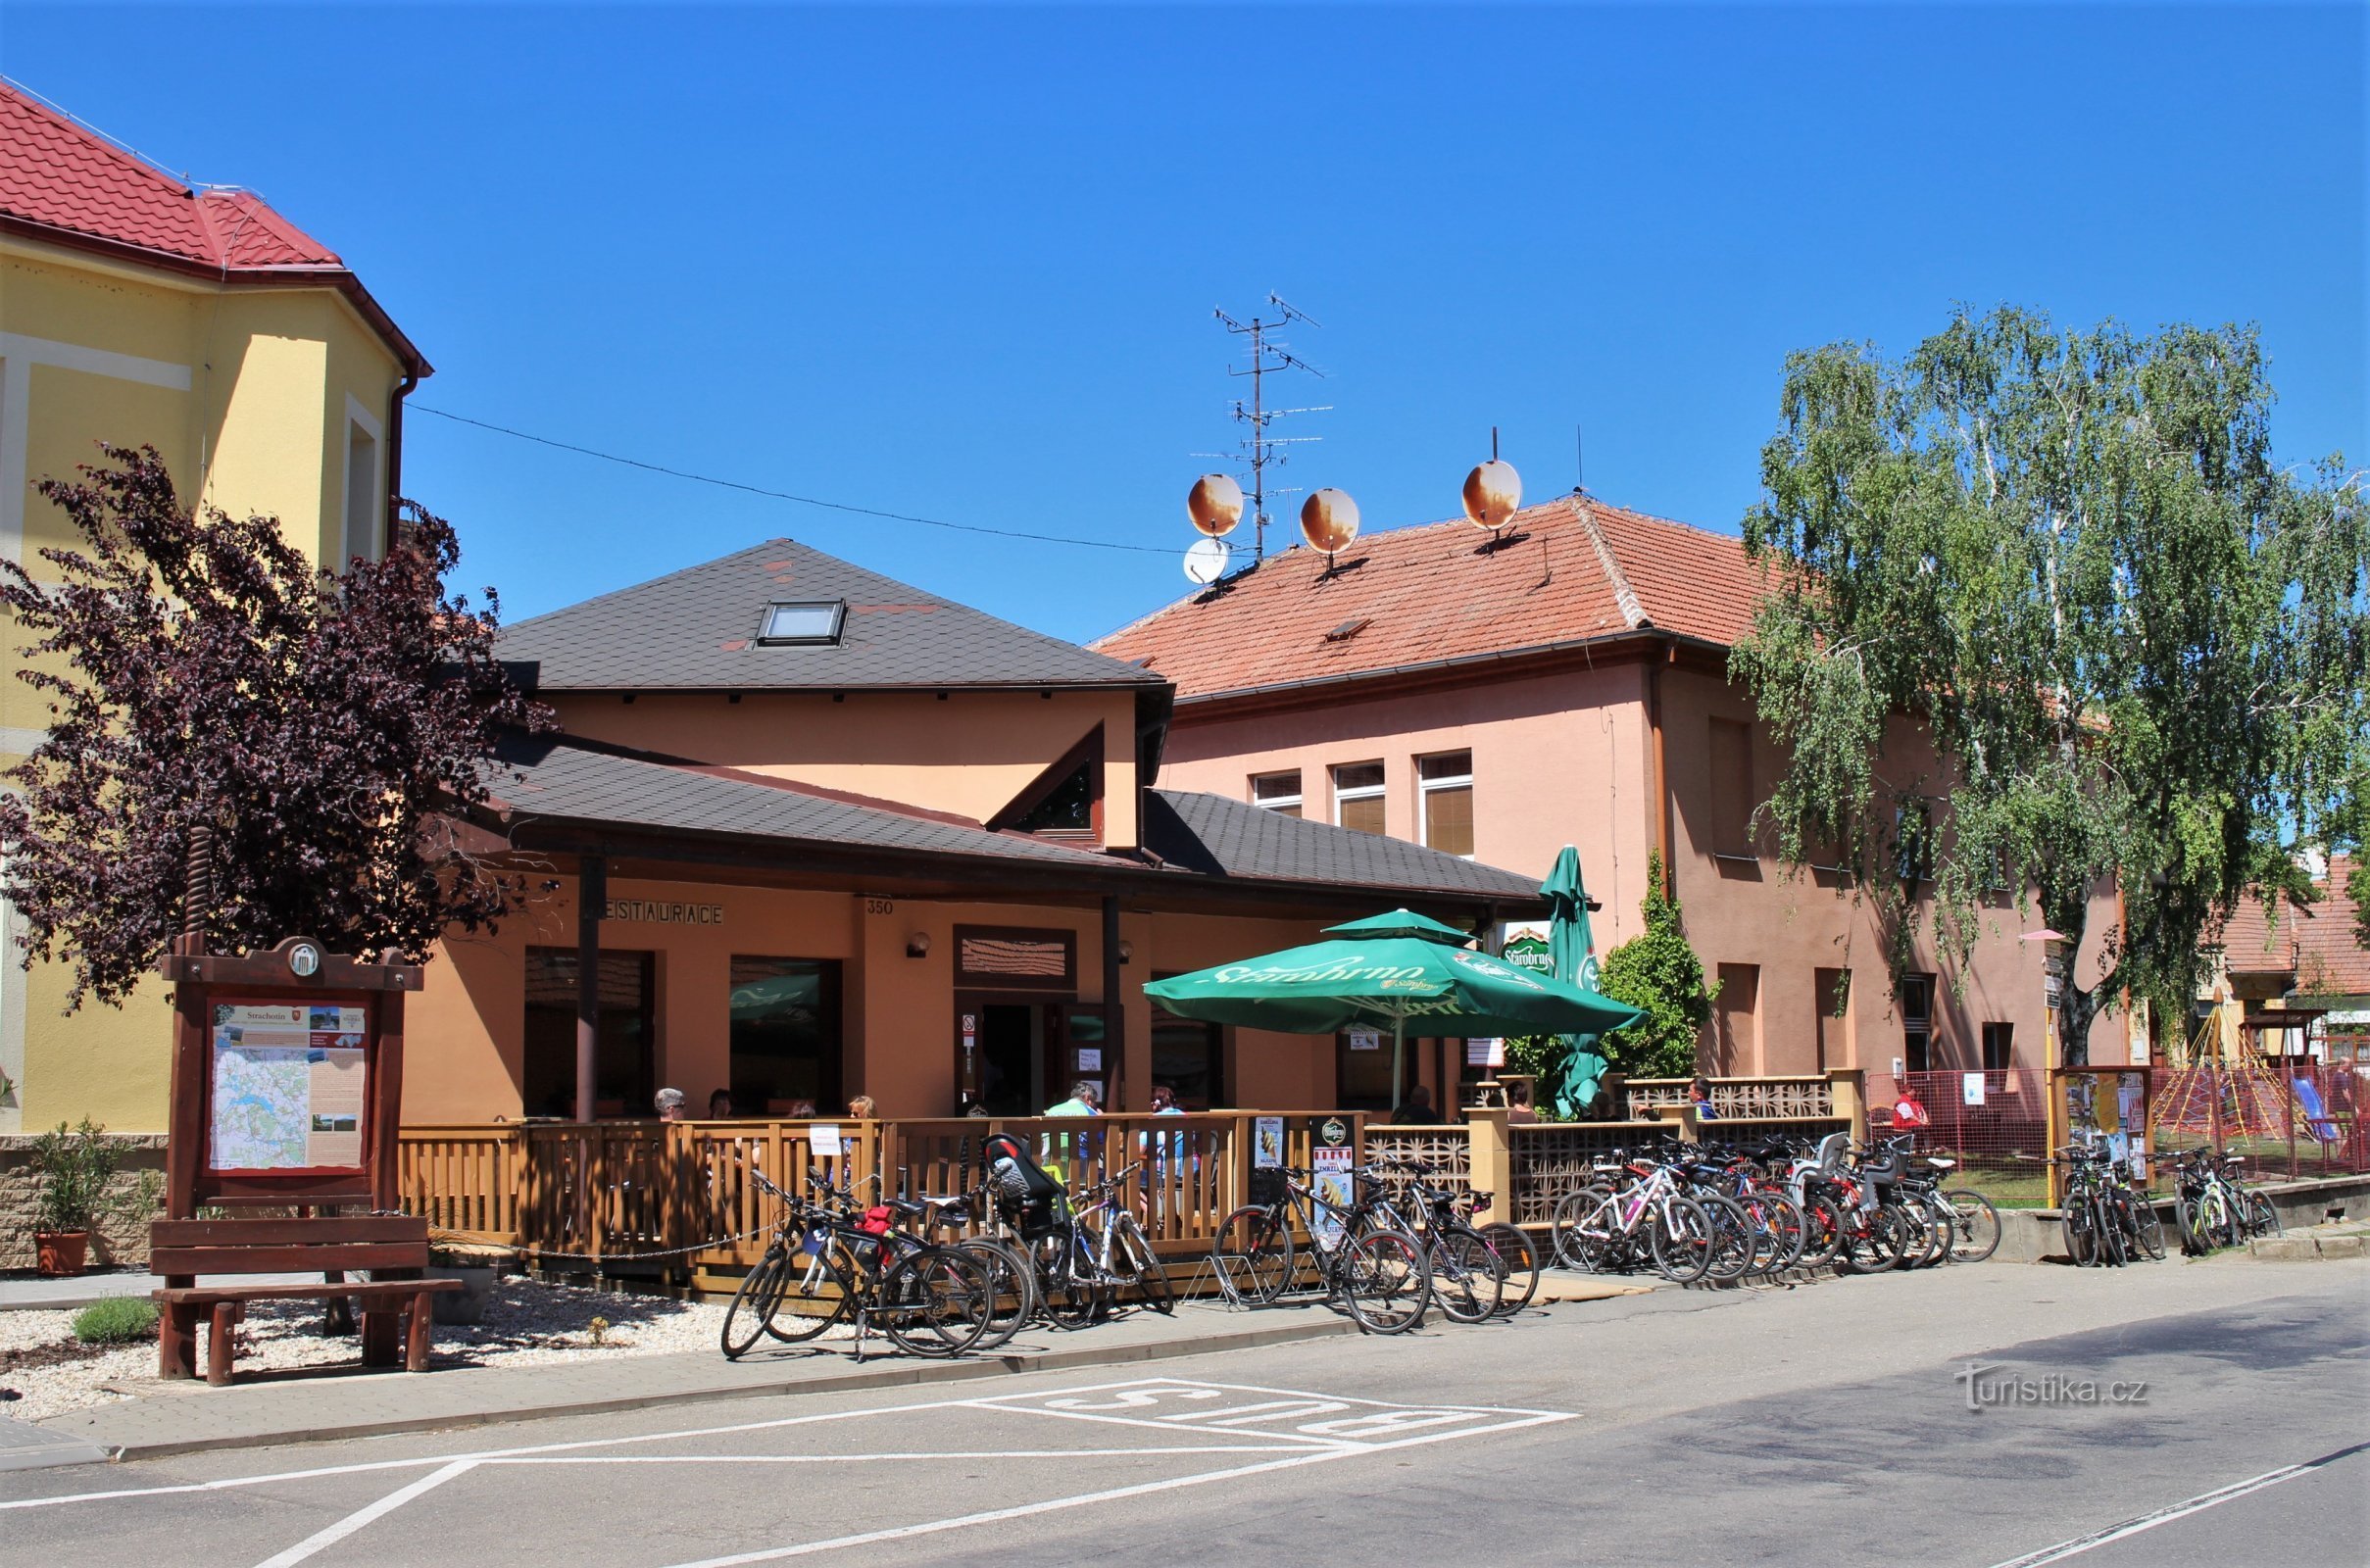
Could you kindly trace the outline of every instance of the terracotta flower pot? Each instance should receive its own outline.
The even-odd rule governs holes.
[[[35,1232],[38,1273],[44,1276],[77,1276],[84,1272],[89,1236],[87,1231],[71,1232]]]

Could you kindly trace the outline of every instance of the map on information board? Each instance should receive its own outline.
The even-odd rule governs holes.
[[[359,1169],[363,1164],[362,1126],[365,1086],[365,1009],[359,1006],[255,1003],[215,1004],[212,1045],[210,1166],[219,1171]]]

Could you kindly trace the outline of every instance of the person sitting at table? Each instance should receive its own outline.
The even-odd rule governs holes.
[[[1531,1103],[1532,1093],[1528,1083],[1515,1082],[1509,1086],[1507,1092],[1507,1121],[1509,1125],[1536,1124],[1540,1118]]]
[[[1418,1083],[1408,1091],[1405,1102],[1391,1117],[1391,1125],[1431,1125],[1439,1120],[1432,1103],[1431,1091],[1427,1085]]]
[[[709,1102],[708,1116],[712,1119],[723,1119],[733,1116],[733,1108],[730,1091],[724,1088],[718,1088],[712,1093]]]

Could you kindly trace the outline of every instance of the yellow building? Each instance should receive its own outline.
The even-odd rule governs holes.
[[[237,514],[273,514],[299,548],[328,564],[383,550],[400,464],[402,400],[430,367],[338,257],[248,191],[189,185],[22,92],[0,82],[0,550],[40,577],[39,551],[70,540],[64,516],[36,493],[38,482],[95,460],[95,442],[155,446],[183,497]],[[62,1016],[69,978],[60,966],[20,967],[0,963],[0,1135],[88,1114],[118,1132],[162,1131],[168,1095],[162,994]],[[0,680],[0,766],[18,762],[42,738],[45,710],[27,686]]]

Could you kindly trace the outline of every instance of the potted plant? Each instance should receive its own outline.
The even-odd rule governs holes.
[[[113,1208],[106,1192],[119,1162],[119,1152],[103,1139],[103,1129],[86,1117],[72,1131],[64,1122],[37,1138],[30,1152],[31,1169],[39,1185],[33,1223],[38,1271],[45,1276],[76,1276],[84,1271],[90,1233],[99,1219]]]

